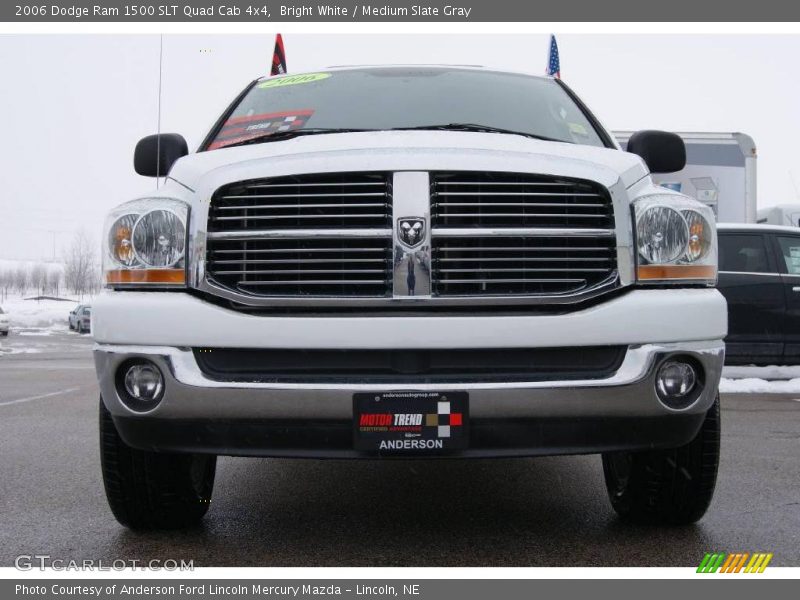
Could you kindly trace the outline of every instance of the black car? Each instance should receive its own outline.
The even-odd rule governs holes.
[[[768,225],[734,224],[720,224],[718,228],[719,242],[719,289],[728,302],[729,330],[726,340],[726,365],[783,365],[800,364],[800,228]]]

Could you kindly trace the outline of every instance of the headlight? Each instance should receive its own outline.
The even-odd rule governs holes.
[[[186,225],[188,216],[188,204],[178,200],[155,198],[132,201],[117,207],[109,216],[106,222],[106,248],[104,254],[104,271],[107,284],[113,287],[148,285],[169,286],[182,286],[186,284],[185,271]]]
[[[669,263],[678,259],[686,250],[689,234],[687,223],[679,211],[669,207],[656,205],[644,211],[637,220],[637,244],[640,255],[649,263]]]
[[[713,212],[709,207],[684,196],[661,194],[643,197],[633,203],[634,208],[637,258],[637,278],[640,282],[649,283],[681,282],[715,284],[717,275],[717,246]]]
[[[133,247],[137,258],[145,265],[149,267],[173,267],[183,258],[186,232],[184,223],[175,213],[164,209],[157,209],[142,215],[137,221],[133,229]]]

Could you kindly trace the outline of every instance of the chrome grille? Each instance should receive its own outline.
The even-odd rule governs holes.
[[[298,176],[241,182],[224,187],[214,195],[209,212],[209,231],[240,231],[254,229],[283,229],[287,228],[326,229],[389,227],[391,218],[389,179],[385,174],[338,173],[334,174]]]
[[[611,203],[607,191],[597,183],[527,174],[470,172],[466,173],[431,173],[431,214],[433,227],[509,227],[612,228],[614,223]]]
[[[526,174],[469,172],[465,173],[431,173],[432,262],[432,287],[434,296],[560,296],[580,294],[605,285],[612,286],[617,280],[616,244],[613,209],[608,191],[597,183]]]
[[[209,210],[206,271],[208,280],[215,285],[249,296],[334,296],[383,297],[391,295],[390,270],[392,257],[391,234],[391,179],[386,173],[336,173],[286,177],[240,182],[223,187],[214,194]]]
[[[508,237],[434,238],[433,259],[433,287],[435,295],[541,295],[574,293],[603,282],[615,276],[616,252],[615,239],[556,236],[541,237]]]

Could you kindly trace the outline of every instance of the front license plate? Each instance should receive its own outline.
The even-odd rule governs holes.
[[[468,440],[468,394],[464,392],[428,392],[398,391],[394,392],[360,393],[354,395],[354,446],[356,450],[372,452],[406,454],[435,454],[466,449]]]

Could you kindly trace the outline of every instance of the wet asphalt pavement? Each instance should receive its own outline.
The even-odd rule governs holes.
[[[672,528],[630,526],[617,521],[606,498],[599,456],[463,461],[321,461],[220,458],[211,509],[200,527],[183,532],[133,533],[118,525],[107,508],[100,476],[97,431],[98,392],[91,357],[91,339],[64,331],[47,335],[16,331],[0,341],[0,566],[12,566],[17,554],[45,554],[65,560],[163,559],[192,560],[196,566],[694,566],[707,551],[774,552],[773,565],[800,566],[800,396],[723,395],[723,452],[716,496],[707,516],[696,526]]]

